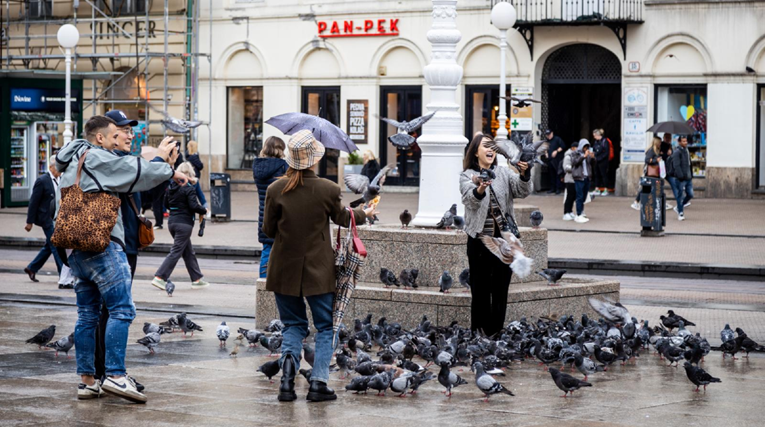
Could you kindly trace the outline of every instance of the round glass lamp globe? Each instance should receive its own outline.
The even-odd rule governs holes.
[[[57,40],[60,46],[64,48],[73,48],[77,45],[80,36],[79,32],[75,26],[70,24],[66,24],[61,26],[57,33]]]
[[[494,26],[501,30],[507,30],[512,28],[516,21],[517,17],[516,11],[513,5],[508,2],[499,2],[492,8],[491,15],[491,21]]]

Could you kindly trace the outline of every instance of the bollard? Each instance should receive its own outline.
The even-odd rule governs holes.
[[[664,180],[660,178],[646,177],[640,178],[640,197],[641,213],[640,217],[642,229],[641,236],[648,237],[659,237],[664,235],[663,229],[666,224],[665,205],[666,203],[664,191]]]
[[[225,173],[210,173],[210,187],[211,201],[210,205],[211,209],[211,219],[214,221],[231,221],[231,182],[230,175]]]

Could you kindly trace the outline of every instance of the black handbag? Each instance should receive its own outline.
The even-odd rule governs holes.
[[[519,239],[521,238],[519,230],[514,218],[510,215],[502,212],[500,204],[494,195],[494,191],[490,184],[489,188],[490,206],[491,214],[500,230],[503,232],[509,232]],[[491,209],[491,205],[496,205],[498,209]]]

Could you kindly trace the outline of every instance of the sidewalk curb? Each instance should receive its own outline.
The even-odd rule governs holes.
[[[620,275],[651,277],[680,278],[715,279],[755,281],[765,281],[765,266],[680,263],[644,261],[596,260],[568,258],[549,258],[548,263],[548,268],[566,269],[568,273],[573,274]]]
[[[194,248],[196,255],[211,258],[230,258],[234,257],[251,258],[249,259],[260,257],[261,253],[261,248],[245,247],[215,246],[211,245],[196,245],[195,243]],[[0,237],[0,247],[11,248],[23,248],[34,249],[41,248],[44,244],[45,240],[41,238],[9,237]],[[172,245],[167,243],[155,243],[148,247],[141,250],[142,253],[149,253],[165,255],[169,253]]]

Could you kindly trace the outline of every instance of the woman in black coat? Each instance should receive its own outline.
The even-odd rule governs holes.
[[[277,179],[285,174],[288,166],[284,158],[285,142],[280,138],[273,136],[267,139],[261,152],[259,157],[254,160],[253,165],[253,177],[258,190],[259,202],[258,227],[258,241],[262,244],[262,248],[260,260],[260,278],[267,278],[267,267],[274,239],[268,237],[263,233],[262,229],[266,192],[267,188]]]
[[[369,181],[373,181],[377,174],[380,172],[381,168],[379,163],[376,159],[372,151],[368,150],[364,152],[363,157],[364,164],[361,171],[361,175],[368,177]]]

